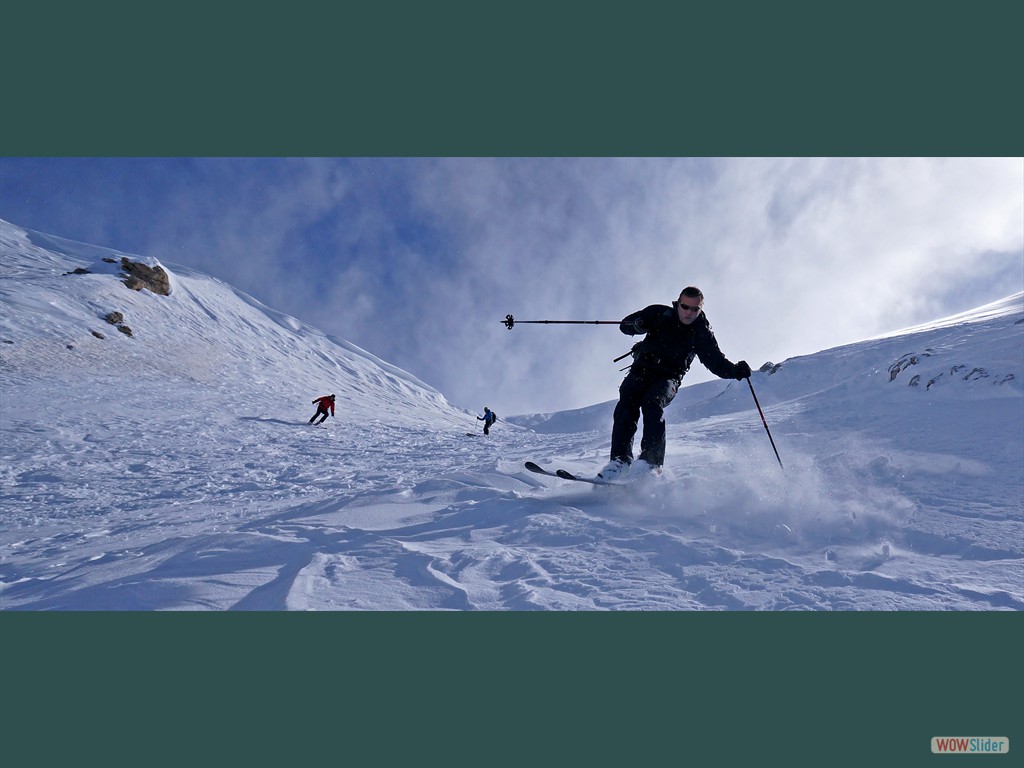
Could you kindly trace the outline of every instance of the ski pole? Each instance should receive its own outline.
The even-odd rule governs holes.
[[[511,330],[516,323],[551,324],[610,324],[619,325],[621,321],[603,321],[591,320],[587,321],[579,320],[544,320],[516,321],[512,315],[508,314],[505,319],[500,322]]]
[[[764,426],[780,466],[784,472],[784,467],[772,437],[760,405],[753,388],[749,377],[746,378],[748,385],[762,420]]]

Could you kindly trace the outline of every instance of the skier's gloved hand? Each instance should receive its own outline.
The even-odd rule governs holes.
[[[735,377],[737,380],[741,380],[749,378],[752,372],[750,366],[746,361],[739,361],[736,365]]]

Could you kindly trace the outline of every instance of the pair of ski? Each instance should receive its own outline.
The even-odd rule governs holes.
[[[607,481],[600,478],[592,478],[575,475],[563,469],[558,469],[553,472],[547,470],[543,468],[531,461],[526,461],[525,468],[532,472],[553,477],[557,477],[562,479],[588,483],[596,485],[609,486],[622,486],[626,483]]]

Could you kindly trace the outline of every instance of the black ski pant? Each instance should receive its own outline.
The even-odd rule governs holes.
[[[633,457],[633,444],[639,418],[643,415],[643,427],[640,458],[657,467],[663,466],[666,449],[666,433],[664,410],[674,398],[680,385],[680,379],[632,369],[619,387],[619,400],[614,411],[610,458],[632,463]]]
[[[321,420],[316,424],[323,423],[329,415],[328,410],[321,408],[313,415],[309,421],[312,425],[318,416],[322,416]]]

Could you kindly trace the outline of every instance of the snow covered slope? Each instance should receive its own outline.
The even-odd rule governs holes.
[[[746,382],[715,381],[684,388],[667,412],[669,446],[665,476],[626,488],[598,488],[529,474],[523,460],[581,471],[595,471],[607,454],[612,402],[579,411],[499,420],[488,439],[479,434],[479,422],[409,374],[195,271],[24,230],[6,222],[0,224],[0,431],[2,528],[0,532],[0,609],[261,610],[891,609],[1024,609],[1024,300],[1020,293],[966,315],[767,366],[751,379],[786,468],[776,462]],[[118,276],[122,257],[169,272],[170,295],[130,291]],[[320,429],[308,425],[314,396],[336,392],[339,416]]]
[[[276,312],[227,284],[194,271],[103,248],[76,243],[0,222],[4,360],[13,385],[22,373],[63,384],[57,399],[75,399],[85,377],[97,375],[114,390],[131,381],[151,383],[144,396],[149,408],[177,407],[183,418],[207,418],[209,409],[295,421],[304,411],[314,412],[310,400],[325,394],[336,393],[339,422],[361,424],[377,419],[401,425],[446,418],[453,423],[464,420],[464,413],[450,406],[442,395],[405,372],[340,339],[330,337],[292,317]],[[118,277],[122,258],[163,268],[170,276],[171,290],[168,296],[127,289]],[[114,311],[124,319],[115,326],[104,319]],[[162,397],[181,397],[181,402],[161,402]],[[117,326],[132,330],[129,339]]]

